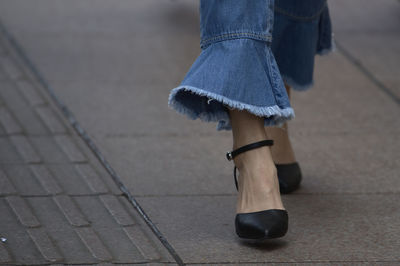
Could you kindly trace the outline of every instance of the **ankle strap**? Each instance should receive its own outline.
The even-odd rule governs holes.
[[[264,146],[272,146],[274,142],[272,141],[274,140],[264,140],[262,141],[261,141],[249,144],[241,147],[226,154],[227,159],[230,161],[239,154],[250,150],[253,149]]]

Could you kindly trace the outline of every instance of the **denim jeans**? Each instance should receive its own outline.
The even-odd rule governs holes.
[[[264,125],[280,125],[294,116],[279,68],[272,50],[274,25],[274,0],[200,0],[200,24],[201,40],[200,44],[202,51],[191,67],[180,85],[171,91],[168,102],[169,106],[193,119],[200,119],[208,122],[212,121],[217,122],[217,130],[230,130],[229,109],[246,110],[253,114],[264,118]],[[276,49],[279,54],[284,54],[284,50]],[[280,42],[286,44],[286,39],[282,38]],[[287,59],[282,56],[282,63]],[[284,27],[279,30],[284,32]]]
[[[326,0],[276,0],[274,10],[274,20],[273,39],[271,48],[276,60],[282,77],[285,83],[296,90],[305,90],[313,86],[314,58],[315,54],[323,55],[329,52],[335,47],[332,38],[332,30],[328,7]]]

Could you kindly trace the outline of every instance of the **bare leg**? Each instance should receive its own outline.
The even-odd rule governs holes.
[[[283,164],[292,163],[296,161],[293,149],[292,148],[288,133],[288,126],[286,122],[282,128],[276,127],[265,127],[265,130],[269,137],[274,140],[274,144],[271,148],[272,157],[274,162],[278,164]],[[285,84],[285,86],[290,100],[290,86]]]
[[[240,174],[238,180],[239,189],[237,207],[237,213],[244,213],[253,212],[270,209],[284,209],[281,199],[279,189],[279,183],[277,178],[276,169],[271,154],[270,147],[266,146],[242,153],[235,157],[234,162],[238,169]],[[251,114],[246,111],[230,110],[229,112],[232,127],[233,139],[233,149],[258,141],[268,139],[268,136],[264,128],[263,118]]]

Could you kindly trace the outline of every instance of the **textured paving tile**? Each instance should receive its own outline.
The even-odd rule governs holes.
[[[37,216],[42,222],[42,227],[45,228],[47,233],[57,246],[65,261],[72,263],[93,263],[98,262],[98,259],[94,258],[81,240],[68,219],[65,216],[64,212],[68,212],[68,215],[74,214],[72,209],[62,211],[57,203],[52,197],[30,197],[29,200],[31,206]],[[66,207],[65,201],[62,207]]]
[[[289,213],[289,232],[284,238],[270,241],[264,245],[255,246],[242,243],[236,236],[234,230],[234,221],[236,197],[232,196],[176,197],[139,197],[139,202],[147,211],[149,215],[187,263],[236,263],[288,262],[292,263],[311,262],[329,262],[372,261],[398,261],[398,252],[400,243],[396,236],[400,229],[397,225],[400,219],[398,208],[399,195],[389,195],[371,194],[367,195],[288,195],[283,197],[284,204]]]
[[[19,124],[23,127],[25,133],[34,135],[41,134],[47,134],[48,130],[47,129],[41,120],[28,106],[28,102],[22,97],[15,84],[10,81],[1,81],[0,84],[1,89],[0,92],[0,98],[2,98],[8,109],[14,116]]]
[[[16,193],[16,190],[14,186],[6,175],[4,171],[0,168],[0,195],[2,196]]]
[[[28,232],[33,241],[36,245],[45,259],[49,261],[54,262],[62,260],[62,257],[57,249],[56,245],[53,242],[50,238],[44,228],[35,228],[33,229],[28,229]]]
[[[0,106],[0,122],[7,134],[14,134],[21,133],[22,131],[22,129],[10,113],[4,106]]]
[[[161,258],[159,253],[154,246],[154,244],[150,242],[148,238],[144,233],[140,227],[136,226],[130,226],[123,229],[130,239],[135,245],[139,250],[142,256],[147,259],[152,260],[157,260]]]
[[[11,142],[9,138],[5,137],[0,137],[0,144],[2,152],[0,152],[0,162],[3,163],[13,163],[22,162],[22,159],[18,153],[15,147]]]
[[[64,163],[68,162],[68,158],[66,154],[63,152],[61,148],[55,140],[53,136],[47,137],[49,136],[31,136],[33,137],[29,137],[30,141],[35,148],[43,159],[43,162],[52,164],[53,163]]]
[[[6,55],[2,55],[1,57],[0,55],[0,65],[6,73],[11,79],[17,79],[21,77],[22,75],[22,73],[15,63],[11,58]]]
[[[40,223],[32,211],[30,207],[26,202],[25,199],[19,196],[7,196],[6,199],[8,203],[14,212],[21,224],[28,227],[36,227],[40,226]]]
[[[44,195],[48,194],[39,181],[34,175],[28,165],[22,164],[5,164],[1,166],[3,170],[9,178],[20,195],[26,196],[29,195],[33,196]]]
[[[100,199],[99,197],[75,197],[75,200],[84,214],[91,222],[92,227],[103,241],[107,241],[107,246],[111,254],[113,254],[115,259],[117,257],[119,262],[129,261],[129,260],[138,262],[146,260],[144,258],[138,249],[124,230],[110,214],[108,210]],[[141,244],[145,245],[146,241]],[[157,244],[157,242],[152,242]],[[103,229],[107,228],[107,230]]]
[[[28,80],[18,80],[17,82],[16,80],[17,87],[28,103],[32,106],[40,105],[45,103],[44,97],[40,95],[38,91],[32,83],[27,81]]]
[[[56,141],[61,148],[65,153],[67,155],[71,162],[85,162],[86,158],[84,154],[80,151],[76,145],[72,140],[70,136],[64,135],[58,135],[54,137]]]
[[[23,225],[20,223],[7,202],[5,198],[0,198],[0,211],[1,215],[0,224],[0,235],[8,240],[4,243],[0,243],[4,248],[8,250],[9,256],[11,258],[11,262],[15,262],[17,261],[21,264],[30,264],[33,262],[40,264],[46,263],[46,260],[42,256],[40,252],[36,247]],[[3,256],[1,260],[5,260],[8,258]],[[9,265],[14,263],[10,263]]]
[[[125,226],[134,224],[134,222],[132,218],[121,203],[119,201],[118,197],[111,195],[103,195],[99,197],[107,209],[116,221],[119,224]]]
[[[48,166],[49,170],[52,172],[57,181],[66,193],[70,195],[84,195],[93,194],[93,193],[87,184],[84,180],[79,174],[76,170],[73,164],[64,163],[62,164],[53,164]]]
[[[58,194],[62,192],[62,188],[61,188],[56,180],[56,178],[49,171],[45,165],[31,165],[30,168],[33,173],[42,186],[46,191],[47,193],[52,194]]]
[[[100,239],[96,233],[92,228],[78,228],[74,230],[76,230],[82,241],[83,241],[94,257],[98,259],[103,261],[106,260],[111,260],[112,258],[111,254],[109,253],[107,248],[105,247],[103,242]]]
[[[78,226],[85,226],[89,225],[89,222],[78,207],[72,198],[68,196],[62,195],[60,195],[53,198],[57,205],[65,216],[71,225]]]
[[[35,109],[42,120],[46,125],[51,133],[55,134],[66,133],[66,129],[64,125],[62,124],[54,111],[48,106],[40,106]]]
[[[98,173],[94,170],[92,166],[88,164],[77,164],[76,163],[75,168],[80,175],[86,182],[92,192],[97,193],[106,193],[108,190],[107,186],[104,183]]]
[[[4,264],[6,263],[10,263],[12,260],[9,253],[6,248],[4,244],[2,243],[0,243],[0,263]]]
[[[41,157],[39,155],[30,142],[27,137],[20,135],[18,136],[10,136],[10,139],[20,155],[26,163],[38,163],[42,161]]]

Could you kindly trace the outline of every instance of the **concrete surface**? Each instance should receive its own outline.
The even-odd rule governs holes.
[[[83,0],[79,1],[45,0],[28,1],[14,0],[0,0],[0,18],[21,44],[60,97],[69,107],[158,227],[187,264],[261,264],[269,262],[305,265],[399,265],[400,201],[400,159],[399,84],[400,2],[395,0],[329,1],[338,48],[336,53],[316,58],[315,86],[307,92],[293,92],[292,104],[297,116],[290,124],[291,138],[304,175],[302,186],[296,193],[282,197],[290,216],[290,231],[286,237],[261,247],[245,245],[235,237],[233,224],[236,196],[232,175],[232,165],[225,160],[224,153],[231,148],[231,132],[217,132],[214,124],[188,120],[167,107],[168,92],[179,83],[199,52],[198,1],[138,0]],[[38,152],[45,164],[83,159],[72,152],[56,153],[51,147],[65,144],[65,139],[54,140],[37,136],[27,139],[37,146],[44,146]],[[54,120],[47,109],[36,110],[39,123],[29,123],[33,113],[13,106],[6,110],[20,120],[26,131],[35,136],[45,134],[46,123]],[[7,152],[0,154],[0,159],[8,164],[21,160],[12,148],[24,139],[10,139],[0,139]],[[69,126],[50,122],[53,134],[62,134]],[[16,72],[10,67],[0,74],[1,79],[10,79]],[[36,155],[28,149],[25,156],[35,164]],[[18,125],[9,125],[8,132],[18,132]],[[16,178],[20,191],[24,191],[23,181]],[[74,189],[66,182],[61,185],[72,193]],[[68,170],[54,168],[54,173],[64,173]],[[27,95],[34,102],[41,101],[34,95]],[[81,209],[90,205],[83,199]],[[83,185],[74,193],[84,193]],[[31,186],[33,191],[40,191],[40,187]],[[67,178],[56,177],[60,183]],[[0,129],[8,137],[6,129]],[[8,66],[7,59],[2,64]]]

